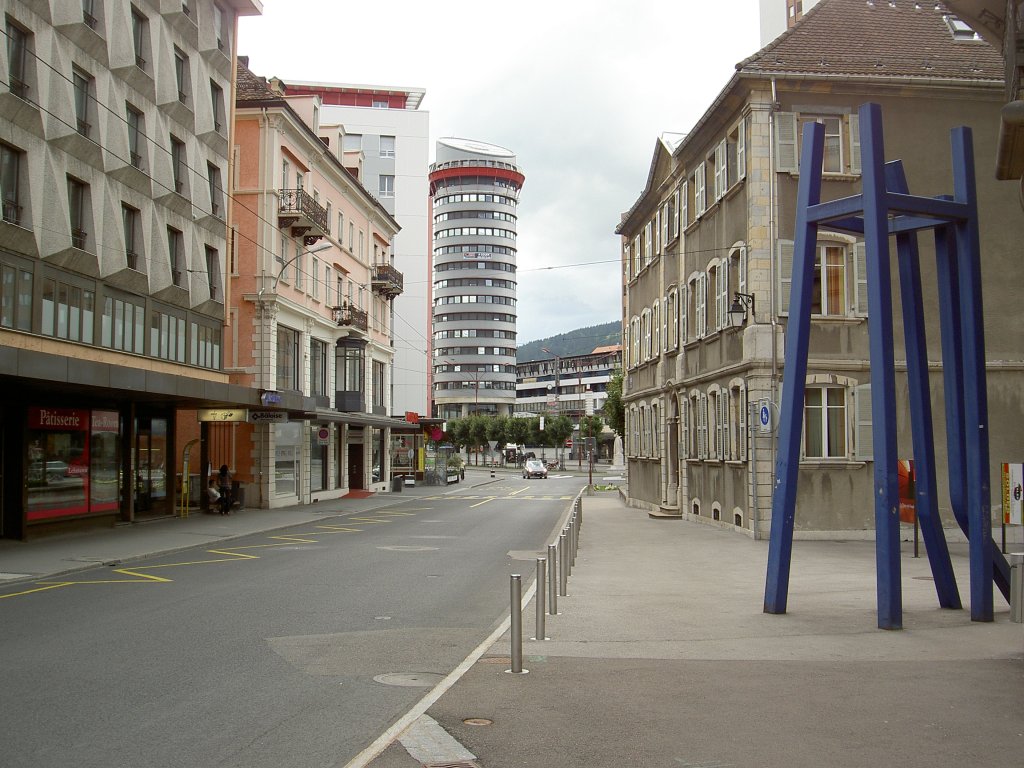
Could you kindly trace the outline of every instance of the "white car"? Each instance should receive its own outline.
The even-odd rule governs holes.
[[[530,459],[525,462],[523,470],[523,479],[529,479],[535,477],[547,480],[548,472],[543,462],[537,459]]]

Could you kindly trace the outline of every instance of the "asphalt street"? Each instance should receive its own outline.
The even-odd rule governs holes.
[[[248,766],[341,766],[422,697],[423,690],[448,674],[507,616],[509,573],[531,571],[535,556],[543,551],[580,486],[579,479],[524,480],[508,475],[483,488],[461,488],[408,499],[374,511],[324,517],[316,522],[125,564],[117,563],[34,584],[0,605],[0,666],[5,681],[0,693],[5,766]]]

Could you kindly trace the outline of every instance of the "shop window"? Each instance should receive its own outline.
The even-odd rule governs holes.
[[[9,264],[0,264],[0,327],[10,328],[25,331],[31,331],[33,297],[33,275],[31,271]]]

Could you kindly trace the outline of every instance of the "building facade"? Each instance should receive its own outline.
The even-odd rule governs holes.
[[[174,513],[179,499],[179,458],[184,442],[178,424],[181,409],[256,405],[257,392],[232,386],[223,368],[228,244],[224,184],[230,173],[230,126],[237,17],[263,11],[257,0],[128,3],[19,2],[3,1],[6,55],[0,62],[0,156],[2,309],[0,315],[2,471],[0,486],[0,536],[17,538]]]
[[[429,132],[429,113],[420,107],[426,91],[417,88],[290,81],[281,85],[286,95],[317,95],[321,101],[321,125],[341,125],[345,164],[396,220],[401,228],[393,242],[394,265],[404,277],[404,290],[393,300],[394,316],[391,326],[394,360],[390,377],[392,389],[392,415],[400,416],[409,411],[427,417],[431,412],[429,379],[431,298],[431,273],[429,212],[424,203],[428,196]]]
[[[859,105],[869,101],[881,104],[887,159],[902,158],[912,193],[941,194],[952,190],[949,131],[964,124],[973,129],[979,199],[989,367],[990,450],[994,469],[1003,461],[1019,461],[1024,351],[1016,284],[1015,245],[1024,234],[1016,193],[995,180],[992,166],[1002,98],[1002,63],[998,53],[983,41],[964,35],[949,12],[908,2],[864,4],[861,0],[821,0],[793,28],[744,62],[713,104],[681,142],[657,142],[645,191],[619,225],[623,248],[625,400],[630,504],[652,511],[727,526],[759,538],[769,531],[775,452],[772,420],[787,371],[784,355],[802,124],[816,120],[826,126],[822,200],[835,199],[860,192]],[[873,536],[874,519],[865,251],[861,241],[823,227],[818,236],[808,374],[804,386],[804,427],[796,521],[796,536]],[[905,353],[896,327],[899,445],[911,460]],[[925,285],[926,316],[937,318],[927,344],[930,361],[940,365],[936,286]],[[947,524],[952,524],[945,469],[939,476],[940,508]],[[943,411],[942,382],[933,377],[933,413]],[[934,257],[933,243],[921,237],[922,265]],[[941,439],[936,445],[940,468],[946,463]]]
[[[265,408],[243,423],[218,425],[225,433],[218,444],[225,456],[213,458],[213,463],[227,462],[248,485],[246,504],[278,508],[343,495],[353,490],[385,490],[387,483],[391,417],[390,393],[392,300],[401,292],[402,276],[393,264],[392,242],[399,225],[345,167],[342,157],[343,136],[338,126],[321,124],[321,102],[317,95],[286,96],[277,86],[251,73],[243,60],[239,62],[235,128],[237,163],[232,201],[236,245],[231,272],[231,312],[236,330],[226,345],[225,366],[235,383],[259,390]]]
[[[437,141],[435,161],[430,170],[430,194],[433,218],[433,391],[435,415],[445,420],[476,414],[511,415],[516,403],[516,372],[517,210],[519,194],[525,178],[511,152],[495,145],[463,139],[448,138]]]

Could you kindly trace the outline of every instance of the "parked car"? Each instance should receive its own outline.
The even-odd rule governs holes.
[[[528,479],[536,477],[543,479],[547,479],[548,471],[543,462],[536,459],[530,459],[525,462],[523,470],[523,478]]]

